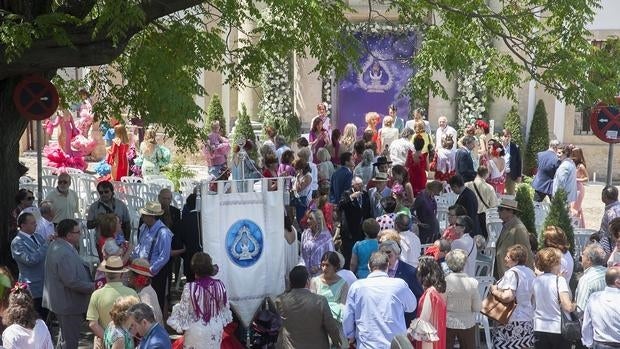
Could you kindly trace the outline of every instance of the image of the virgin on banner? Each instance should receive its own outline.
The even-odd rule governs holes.
[[[284,262],[285,240],[283,235],[284,217],[283,194],[281,190],[260,192],[225,192],[231,185],[218,185],[218,192],[209,192],[209,184],[203,181],[201,193],[210,193],[201,197],[201,219],[203,247],[206,253],[210,254],[220,270],[216,276],[226,285],[228,299],[232,307],[239,316],[245,327],[249,326],[256,311],[265,297],[274,297],[283,292],[285,288],[284,276],[285,272]],[[284,188],[283,184],[278,188]]]
[[[342,130],[347,123],[354,123],[358,128],[358,133],[361,135],[366,127],[365,114],[369,112],[378,112],[383,118],[388,112],[388,107],[393,104],[398,108],[397,116],[406,122],[410,113],[410,98],[401,93],[407,85],[408,79],[415,73],[409,64],[415,51],[417,39],[415,32],[407,31],[401,33],[397,32],[381,34],[382,35],[355,34],[362,41],[366,51],[360,59],[361,72],[351,69],[343,78],[338,81],[337,104],[337,125]],[[377,127],[380,128],[382,123],[380,122]]]

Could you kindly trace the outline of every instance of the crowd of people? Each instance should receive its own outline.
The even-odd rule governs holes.
[[[453,348],[457,340],[461,349],[476,348],[477,315],[483,306],[477,276],[493,276],[497,282],[488,289],[490,294],[503,302],[517,304],[507,323],[493,325],[492,340],[495,348],[570,348],[561,330],[563,312],[584,311],[580,346],[615,349],[620,341],[620,312],[612,304],[620,299],[620,205],[616,186],[606,186],[601,194],[605,209],[599,232],[584,249],[579,259],[574,261],[567,235],[560,227],[547,226],[541,234],[541,248],[519,218],[520,209],[514,195],[516,185],[522,181],[521,152],[508,129],[493,137],[486,122],[478,119],[460,139],[443,115],[433,136],[423,110],[416,110],[406,123],[400,116],[393,105],[384,119],[376,112],[366,114],[366,127],[360,139],[355,124],[347,124],[342,132],[331,125],[326,105],[320,103],[309,134],[291,145],[268,126],[264,143],[257,146],[261,158],[256,162],[243,152],[256,144],[233,145],[220,134],[220,124],[214,122],[203,147],[212,179],[238,179],[292,177],[285,206],[286,276],[287,291],[273,301],[281,322],[274,345],[281,348]],[[56,188],[37,209],[33,208],[33,194],[26,189],[17,193],[11,252],[17,266],[3,272],[19,280],[5,296],[3,345],[8,348],[51,348],[52,342],[45,321],[52,312],[61,328],[58,342],[62,348],[76,348],[85,314],[97,348],[167,348],[172,346],[164,325],[183,335],[181,340],[185,348],[241,347],[226,329],[235,316],[210,256],[199,248],[196,194],[190,194],[182,210],[171,205],[172,193],[166,188],[159,193],[158,202],[148,202],[140,211],[141,219],[136,246],[130,245],[131,224],[126,204],[114,197],[114,186],[108,181],[98,182],[99,199],[87,209],[87,228],[97,230],[100,263],[94,276],[76,250],[83,230],[74,219],[78,209],[69,174],[60,174]],[[532,184],[538,201],[554,195],[559,188],[566,189],[575,226],[583,226],[581,204],[588,175],[581,149],[551,141],[549,150],[538,154],[538,172]],[[180,275],[173,262],[175,257],[183,258],[186,281],[179,303],[169,309],[170,275]],[[440,222],[437,198],[447,193],[456,196],[444,222]],[[496,237],[487,232],[486,214],[495,209],[503,225]],[[492,265],[483,273],[476,269],[477,260]],[[265,190],[277,190],[278,183],[273,180]],[[24,312],[5,313],[13,307],[22,307]],[[584,270],[577,282],[576,269]],[[144,148],[143,155],[157,151]]]

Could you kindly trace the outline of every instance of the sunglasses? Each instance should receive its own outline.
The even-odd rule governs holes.
[[[465,225],[457,223],[456,222],[455,226],[464,227],[465,227]]]
[[[112,192],[109,190],[105,190],[101,191],[98,191],[99,194],[106,194]]]
[[[69,184],[70,182],[66,180],[60,180],[59,179],[58,184]]]
[[[32,201],[36,198],[32,197],[26,197],[26,200],[31,201]]]

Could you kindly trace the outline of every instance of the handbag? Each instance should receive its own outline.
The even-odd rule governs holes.
[[[580,316],[580,312],[579,308],[569,314],[570,319],[565,315],[562,309],[561,304],[559,293],[559,289],[558,284],[559,276],[556,276],[556,288],[559,306],[560,310],[561,324],[561,334],[563,338],[567,341],[571,343],[581,343],[581,330],[582,328]]]
[[[435,342],[439,341],[438,332],[433,325],[426,321],[418,318],[412,320],[407,332],[408,337],[414,341],[425,342]]]
[[[502,302],[489,291],[486,298],[482,302],[482,304],[480,312],[489,318],[495,320],[503,325],[507,325],[509,321],[511,316],[515,309],[517,304],[516,297],[511,301],[506,303]],[[519,282],[519,276],[517,272],[513,271],[517,279],[517,289]]]

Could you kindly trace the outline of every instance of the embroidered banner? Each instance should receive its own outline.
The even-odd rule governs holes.
[[[361,72],[350,70],[338,83],[337,108],[337,125],[342,131],[347,123],[352,123],[358,126],[358,135],[362,134],[366,126],[364,115],[369,112],[378,112],[382,117],[387,115],[389,105],[393,104],[398,108],[397,116],[406,122],[410,113],[410,98],[401,94],[414,71],[410,66],[417,40],[415,32],[407,32],[399,33],[395,32],[381,35],[365,35],[362,39],[366,52],[360,59]],[[355,35],[361,39],[361,34]],[[380,122],[378,128],[382,127]]]
[[[283,235],[284,217],[283,190],[260,192],[225,192],[231,185],[218,185],[218,192],[201,196],[203,243],[205,251],[210,254],[219,267],[219,273],[215,276],[226,284],[229,301],[245,326],[249,326],[254,314],[266,296],[275,297],[285,290],[285,273],[284,260],[285,240]],[[209,184],[203,181],[201,193],[209,193]],[[285,188],[281,183],[278,188]]]

